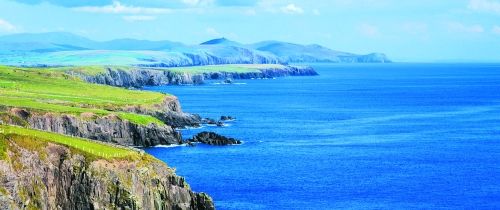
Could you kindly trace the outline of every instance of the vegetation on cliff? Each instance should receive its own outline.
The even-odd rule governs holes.
[[[151,92],[129,90],[101,85],[91,84],[84,82],[77,78],[72,77],[62,72],[41,68],[21,68],[0,66],[0,105],[7,107],[17,107],[40,111],[79,115],[86,113],[92,113],[101,116],[113,114],[122,118],[138,124],[146,125],[151,123],[162,124],[164,123],[154,117],[125,111],[127,107],[139,106],[145,108],[152,108],[156,105],[163,103],[166,98],[174,96]],[[88,71],[94,71],[94,68],[89,68]]]
[[[16,137],[10,139],[18,139],[35,137],[36,141],[56,143],[62,145],[73,148],[86,154],[98,158],[118,158],[137,159],[141,154],[137,151],[132,150],[114,145],[104,143],[81,138],[71,137],[54,133],[30,129],[14,126],[4,125],[0,125],[0,133],[3,137],[3,140],[8,139],[11,137]],[[6,146],[4,140],[0,145],[0,151],[5,151]],[[4,154],[0,154],[0,157],[5,157]],[[2,143],[4,144],[2,147]]]
[[[6,125],[0,125],[0,209],[187,209],[215,209],[210,197],[203,193],[193,193],[182,177],[176,176],[173,169],[169,168],[162,162],[149,155],[130,149],[88,140]]]

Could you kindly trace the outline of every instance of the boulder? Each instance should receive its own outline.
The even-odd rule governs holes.
[[[220,119],[220,121],[229,121],[237,119],[231,116],[221,116]]]
[[[191,138],[192,139],[187,140],[188,144],[192,143],[193,142],[197,142],[210,145],[214,145],[218,146],[229,145],[241,144],[242,142],[239,140],[233,138],[229,138],[218,134],[213,132],[201,132]]]

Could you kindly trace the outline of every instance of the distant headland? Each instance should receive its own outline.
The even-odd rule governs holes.
[[[32,33],[15,34],[0,37],[0,64],[22,66],[91,65],[130,65],[170,67],[227,64],[276,64],[325,62],[330,63],[386,63],[391,61],[384,53],[374,53],[363,55],[333,50],[319,45],[305,45],[276,41],[265,41],[252,44],[244,44],[223,38],[215,39],[193,45],[170,41],[154,41],[131,39],[117,39],[109,41],[96,41],[70,33],[56,32],[34,34]]]

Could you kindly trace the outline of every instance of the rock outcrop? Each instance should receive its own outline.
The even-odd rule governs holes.
[[[20,136],[0,134],[0,139],[5,146],[1,152],[7,153],[7,158],[0,158],[0,209],[132,209],[215,209],[210,197],[203,193],[193,193],[183,178],[175,175],[174,171],[161,162],[148,155],[142,155],[140,159],[129,160],[113,159],[99,159],[82,152],[59,145]]]
[[[193,127],[199,126],[202,120],[200,116],[196,114],[192,114],[188,113],[182,111],[180,104],[177,98],[173,96],[169,96],[164,99],[163,103],[147,108],[139,106],[131,106],[123,108],[123,111],[136,113],[140,114],[153,116],[162,121],[166,124],[174,128]]]
[[[106,72],[93,75],[83,74],[82,73],[69,71],[68,73],[81,78],[86,81],[92,83],[102,84],[120,87],[133,88],[140,88],[144,86],[174,85],[193,84],[203,84],[207,80],[245,79],[260,78],[270,78],[288,76],[312,76],[318,74],[311,67],[287,66],[286,68],[266,69],[259,70],[258,72],[248,72],[244,73],[232,72],[216,72],[195,74],[174,72],[170,71],[167,69],[161,69],[138,67],[133,69],[107,68]]]
[[[241,144],[242,142],[239,140],[233,138],[229,138],[218,134],[213,132],[201,132],[186,141],[191,144],[196,142],[210,145],[214,145],[218,146],[229,145]]]
[[[231,121],[237,119],[231,116],[221,116],[220,119],[220,121]]]
[[[4,115],[4,121],[8,124],[23,126],[35,129],[84,138],[106,142],[114,143],[127,146],[135,146],[146,147],[158,145],[182,144],[181,134],[170,126],[153,124],[145,125],[136,124],[119,118],[118,116],[110,115],[101,117],[91,113],[85,113],[79,116],[65,114],[47,113],[40,113],[29,111],[24,109],[12,108],[7,115]]]

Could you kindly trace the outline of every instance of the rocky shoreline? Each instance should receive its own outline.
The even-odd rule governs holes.
[[[174,72],[167,69],[162,69],[147,67],[137,67],[133,69],[129,69],[125,70],[118,67],[108,67],[104,73],[99,73],[93,75],[70,71],[68,73],[81,78],[85,81],[92,83],[108,85],[129,88],[140,88],[146,86],[175,85],[204,84],[206,80],[246,79],[259,78],[271,78],[289,76],[311,76],[318,75],[316,71],[311,67],[293,66],[287,66],[283,69],[260,69],[255,72],[247,72],[243,73],[233,72],[224,72],[194,73],[196,74]]]
[[[178,128],[197,127],[203,124],[212,124],[223,127],[225,122],[235,120],[232,116],[221,116],[218,120],[203,118],[198,115],[183,112],[176,96],[164,95],[164,99],[156,103],[116,106],[106,106],[98,112],[59,112],[13,105],[0,105],[0,124],[34,129],[102,142],[109,146],[116,145],[141,154],[142,159],[104,159],[88,155],[83,151],[63,145],[37,140],[37,136],[21,137],[11,134],[0,133],[0,140],[8,143],[4,149],[8,159],[0,159],[0,209],[23,209],[30,206],[41,209],[215,209],[214,204],[210,197],[203,193],[193,193],[182,177],[176,176],[174,172],[163,163],[133,148],[138,147],[150,147],[160,145],[179,145],[183,144],[194,145],[198,143],[217,146],[242,144],[242,141],[212,132],[202,132],[184,141]],[[224,80],[262,78],[271,78],[285,76],[301,76],[318,75],[312,68],[287,66],[279,69],[265,69],[254,72],[239,73],[233,72],[217,72],[197,74],[181,73],[148,67],[135,67],[125,70],[118,67],[108,68],[104,73],[88,74],[69,70],[66,74],[76,76],[87,82],[127,88],[140,88],[147,85],[165,85],[202,84],[207,80]],[[121,117],[123,113],[132,113],[140,116],[154,118],[144,123],[129,117]],[[87,104],[82,104],[87,108],[94,108]]]
[[[126,146],[137,147],[149,147],[159,145],[183,144],[181,133],[175,129],[185,127],[195,127],[201,125],[201,117],[197,115],[182,112],[177,98],[169,96],[165,98],[164,102],[152,108],[134,107],[126,107],[124,111],[152,116],[165,123],[164,125],[155,124],[153,123],[145,125],[132,122],[122,119],[118,116],[113,114],[109,115],[101,116],[91,113],[83,113],[79,115],[71,114],[63,114],[51,112],[32,110],[14,107],[0,107],[0,121],[4,123],[14,125],[72,136],[78,137]]]

